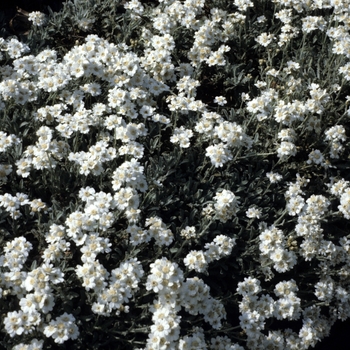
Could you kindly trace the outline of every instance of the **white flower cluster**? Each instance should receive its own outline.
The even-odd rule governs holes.
[[[7,313],[4,321],[5,329],[10,336],[14,337],[15,335],[28,334],[32,333],[43,326],[42,313],[46,314],[52,310],[55,303],[51,284],[55,284],[62,283],[64,275],[60,269],[50,264],[45,262],[38,267],[28,272],[21,271],[32,247],[32,245],[23,237],[18,237],[7,244],[4,250],[5,255],[0,257],[1,266],[10,270],[10,272],[5,272],[0,274],[0,280],[4,281],[2,286],[5,288],[2,292],[3,295],[11,294],[16,295],[19,299],[20,310]]]
[[[148,187],[144,173],[144,168],[134,157],[130,161],[126,161],[122,164],[113,172],[112,179],[112,185],[114,191],[118,191],[121,187],[123,185],[129,186],[141,192],[147,192]]]
[[[177,315],[181,308],[179,304],[179,297],[181,294],[181,288],[183,281],[183,273],[176,263],[174,263],[163,257],[150,264],[151,269],[145,285],[147,290],[152,290],[156,293],[158,297],[154,302],[151,311],[153,315],[152,319],[154,323],[151,327],[151,331],[148,337],[146,349],[152,350],[155,346],[158,347],[163,346],[167,348],[174,348],[180,334],[180,321],[181,317]]]
[[[196,238],[197,234],[196,235],[196,230],[194,226],[186,226],[185,228],[181,230],[180,235],[187,240],[193,239]]]
[[[267,348],[286,349],[295,350],[308,348],[315,345],[317,341],[327,335],[331,326],[331,322],[327,322],[325,317],[320,315],[320,306],[309,307],[302,311],[301,304],[301,299],[297,297],[298,287],[294,280],[282,281],[275,285],[274,294],[279,299],[275,300],[268,294],[259,295],[262,289],[258,279],[251,277],[246,277],[243,281],[238,283],[237,293],[243,296],[239,304],[239,308],[242,315],[239,317],[241,326],[247,336],[247,348],[262,350]],[[273,331],[269,330],[267,335],[264,331],[266,320],[274,317],[280,320],[298,320],[302,317],[303,324],[298,334],[290,330],[278,331]]]
[[[9,242],[7,242],[4,248],[5,255],[0,257],[1,265],[8,268],[9,270],[14,272],[22,270],[23,266],[27,259],[29,252],[32,248],[32,244],[23,237],[18,237]]]
[[[116,150],[112,147],[108,147],[107,142],[103,141],[98,141],[96,144],[90,147],[88,152],[81,151],[76,153],[70,152],[68,158],[69,160],[79,165],[79,173],[85,175],[92,173],[93,175],[97,176],[103,173],[104,169],[103,164],[116,158]]]
[[[107,279],[109,274],[102,264],[97,260],[92,260],[94,261],[86,262],[82,265],[76,265],[75,270],[78,277],[82,279],[82,286],[88,291],[93,290],[96,294],[104,290],[107,285],[106,279]]]
[[[230,238],[224,235],[219,235],[210,243],[206,243],[205,246],[206,251],[190,251],[183,260],[186,267],[191,270],[202,273],[206,271],[208,264],[216,260],[220,260],[222,257],[231,255],[232,250],[236,243],[234,238]]]
[[[267,47],[275,38],[274,34],[262,33],[256,39],[257,42],[261,45],[265,47]]]
[[[335,159],[339,159],[339,154],[343,152],[344,150],[344,146],[340,143],[345,141],[346,139],[346,135],[344,126],[341,125],[337,125],[332,127],[325,132],[326,136],[325,140],[329,142],[331,147],[330,152],[330,157]]]
[[[186,311],[193,315],[201,314],[204,315],[204,320],[210,324],[214,329],[220,329],[221,325],[221,320],[226,318],[226,312],[224,307],[222,303],[215,299],[210,296],[210,288],[205,284],[203,280],[196,277],[193,278],[188,278],[183,283],[180,295],[180,304],[184,307]]]
[[[288,281],[283,281],[278,283],[275,287],[274,293],[279,299],[275,303],[274,316],[278,319],[298,320],[300,318],[302,309],[300,303],[301,303],[301,299],[297,297],[297,294],[298,288],[294,280],[290,280]]]
[[[128,312],[130,308],[126,305],[133,296],[132,292],[136,291],[139,287],[138,285],[144,273],[141,263],[135,258],[123,262],[119,267],[110,272],[108,288],[103,278],[100,286],[96,285],[93,289],[98,300],[92,304],[92,311],[97,314],[106,316],[110,316],[115,309],[115,315],[119,315],[122,312]],[[104,288],[101,288],[102,284]]]
[[[342,214],[343,214],[346,219],[350,219],[350,188],[347,188],[342,194],[340,197],[340,204],[338,207],[338,208]]]
[[[321,279],[320,281],[315,284],[315,296],[319,299],[317,300],[323,301],[327,303],[330,303],[335,293],[335,282],[330,276],[326,276],[326,277]]]
[[[33,11],[29,13],[28,20],[32,22],[34,26],[41,26],[45,24],[46,22],[46,16],[44,13],[37,11]]]
[[[122,188],[116,192],[114,197],[115,199],[117,208],[121,211],[127,211],[125,212],[126,216],[131,215],[133,219],[129,218],[131,222],[137,221],[139,212],[138,208],[139,204],[139,196],[137,192],[131,187],[125,187],[127,188]],[[127,213],[128,211],[130,214]]]
[[[26,150],[23,152],[23,156],[16,162],[17,170],[17,174],[25,178],[29,176],[31,167],[38,170],[55,168],[58,160],[62,160],[64,156],[68,154],[69,146],[66,142],[62,141],[56,141],[53,137],[53,133],[51,129],[46,126],[42,126],[37,130],[36,135],[38,136],[38,140],[34,146],[32,145],[28,146]]]
[[[213,145],[207,147],[206,150],[206,154],[210,159],[212,164],[216,167],[222,167],[224,164],[233,159],[232,152],[228,149],[224,143],[221,143]]]
[[[94,24],[95,22],[95,18],[91,17],[90,18],[86,18],[82,17],[84,18],[78,19],[77,23],[79,28],[82,30],[87,32],[88,31],[92,29],[93,22]]]
[[[185,129],[182,125],[180,128],[176,128],[175,127],[173,136],[171,136],[170,141],[175,144],[178,143],[181,148],[188,148],[190,145],[190,139],[193,135],[193,133],[191,129]]]
[[[195,327],[192,331],[192,336],[187,335],[180,338],[178,346],[178,350],[187,350],[189,349],[194,350],[198,349],[205,350],[244,350],[244,347],[232,343],[230,339],[226,336],[218,336],[210,339],[210,344],[207,344],[205,340],[205,333],[203,329],[199,327]]]
[[[11,38],[11,39],[7,41],[2,38],[0,40],[0,47],[1,51],[6,51],[10,57],[10,58],[15,59],[20,57],[24,54],[29,52],[30,50],[28,45],[21,43],[18,39],[14,38]],[[0,83],[0,92],[2,87],[1,84],[3,83]]]
[[[279,158],[284,159],[286,159],[290,157],[291,156],[295,156],[297,152],[297,149],[295,144],[291,142],[286,141],[282,141],[277,150],[277,154]]]
[[[64,313],[64,314],[49,322],[49,323],[44,329],[43,333],[48,337],[52,337],[56,343],[61,344],[70,339],[77,339],[79,334],[79,330],[75,323],[75,317],[71,314]]]
[[[230,160],[233,160],[232,149],[242,147],[251,148],[253,142],[249,136],[245,134],[242,127],[236,123],[225,121],[219,114],[212,112],[204,112],[202,116],[196,124],[195,129],[198,133],[202,134],[205,139],[219,140],[221,142],[208,146],[206,149],[206,154],[210,159],[212,164],[216,167],[221,167]]]
[[[210,289],[202,280],[196,277],[184,280],[183,273],[176,263],[173,263],[164,257],[161,259],[157,259],[154,263],[150,264],[151,270],[147,278],[146,285],[146,290],[153,290],[158,296],[151,308],[153,324],[149,336],[146,349],[150,349],[157,345],[165,346],[168,348],[175,348],[177,343],[182,348],[186,343],[197,344],[198,338],[192,339],[185,337],[179,339],[180,333],[180,317],[176,314],[183,308],[192,315],[204,314],[204,320],[210,324],[213,328],[218,329],[221,327],[221,320],[226,317],[226,313],[222,304],[218,301],[212,298],[209,293]],[[199,339],[202,340],[205,345],[204,339]]]
[[[33,331],[35,327],[39,325],[41,321],[40,317],[38,313],[33,313],[30,315],[21,311],[14,311],[12,312],[8,312],[6,317],[4,319],[4,326],[6,331],[11,337],[15,337],[17,335],[27,334]]]
[[[21,206],[29,205],[31,209],[30,214],[33,215],[38,212],[42,211],[47,212],[47,208],[46,204],[39,199],[33,199],[31,202],[28,198],[28,195],[21,193],[17,193],[15,197],[10,194],[6,193],[4,195],[0,195],[0,206],[4,208],[10,215],[12,219],[17,219],[23,215],[19,210]]]
[[[312,83],[309,87],[311,99],[308,100],[307,107],[309,112],[314,113],[321,115],[325,109],[325,105],[330,99],[330,95],[328,94],[326,89],[321,89],[319,85],[319,84]]]
[[[254,219],[256,218],[259,219],[262,213],[262,211],[261,209],[254,206],[250,207],[246,212],[246,216],[249,218]]]
[[[215,197],[213,198],[215,201],[214,205],[216,218],[217,217],[221,222],[225,222],[231,219],[236,214],[238,210],[238,206],[240,203],[237,199],[233,192],[225,189],[223,191],[219,192],[217,192]]]
[[[282,231],[273,226],[271,226],[263,231],[259,236],[260,243],[259,248],[262,254],[261,257],[262,265],[268,264],[272,263],[274,268],[277,272],[282,273],[290,270],[294,267],[297,262],[297,257],[295,253],[287,249],[287,244],[286,239]]]
[[[298,100],[294,100],[293,102],[286,102],[283,100],[278,100],[277,104],[274,111],[274,117],[275,121],[284,125],[291,126],[292,123],[296,121],[300,121],[304,120],[304,118],[308,110],[304,103]]]
[[[44,341],[45,340],[39,340],[35,338],[34,339],[33,338],[29,344],[27,344],[21,343],[13,347],[12,350],[39,350],[43,349]]]
[[[156,243],[159,247],[163,245],[168,246],[173,242],[174,238],[173,234],[169,228],[168,230],[166,226],[163,222],[161,218],[157,217],[151,217],[146,219],[145,225],[147,228],[147,234],[150,238],[154,238]],[[149,240],[149,238],[146,239]]]
[[[294,183],[289,183],[289,185],[288,189],[285,193],[286,204],[286,208],[288,212],[289,215],[294,216],[295,216],[301,213],[304,208],[305,204],[305,199],[300,195],[304,193],[301,188],[309,181],[299,177],[299,175],[297,175],[297,181]]]
[[[323,230],[321,227],[321,223],[325,215],[327,214],[330,203],[326,197],[322,195],[312,195],[306,200],[299,194],[303,194],[301,188],[305,183],[305,179],[299,177],[296,183],[291,183],[288,190],[285,195],[287,200],[287,208],[290,215],[297,215],[297,224],[295,228],[296,235],[303,238],[299,252],[306,261],[310,260],[319,254],[328,256],[331,261],[334,257],[334,252],[332,253],[327,247],[326,252],[323,247],[328,246],[332,242],[323,240]]]
[[[274,89],[270,88],[262,91],[261,95],[249,101],[248,99],[246,106],[247,111],[251,113],[256,115],[258,121],[262,121],[270,117],[273,112],[278,97],[278,93]],[[274,113],[277,114],[277,112]]]
[[[202,328],[196,327],[193,331],[192,335],[190,336],[186,335],[186,336],[180,338],[179,343],[178,349],[180,350],[195,349],[208,349],[206,343],[205,338],[204,331]]]
[[[321,151],[317,149],[315,150],[313,150],[308,156],[309,158],[307,162],[309,164],[315,163],[313,164],[319,164],[324,166],[325,164],[325,160],[323,155]]]
[[[216,337],[211,339],[211,341],[209,347],[210,350],[243,350],[245,349],[241,346],[237,344],[233,344],[230,339],[226,336],[218,336]]]
[[[282,175],[281,175],[278,173],[269,172],[267,173],[266,174],[266,175],[268,178],[271,184],[272,183],[276,183],[282,180]]]
[[[321,16],[307,16],[302,19],[302,29],[304,33],[309,33],[313,31],[318,29],[322,31],[326,28],[326,23],[325,19]]]
[[[12,134],[8,135],[8,134],[2,131],[0,131],[0,153],[4,153],[7,152],[10,147],[20,144],[20,139],[14,135]]]

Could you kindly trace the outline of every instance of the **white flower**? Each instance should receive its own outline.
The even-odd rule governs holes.
[[[323,164],[324,162],[324,157],[320,150],[314,150],[308,155],[309,159],[307,161],[308,164],[314,163],[315,164]]]
[[[262,211],[260,208],[252,207],[250,207],[246,212],[246,216],[249,218],[257,218],[259,219],[261,215]]]
[[[46,16],[45,14],[38,11],[34,11],[29,13],[28,20],[32,22],[34,26],[39,26],[37,27],[44,25],[46,22]]]
[[[303,209],[305,205],[305,201],[304,198],[298,195],[297,196],[290,198],[287,203],[286,207],[289,215],[294,216],[300,214]]]
[[[60,344],[64,343],[67,339],[75,339],[78,337],[79,333],[78,327],[76,325],[74,316],[70,314],[65,313],[54,320],[50,321],[49,325],[45,326],[43,333],[48,337],[52,337],[56,343]]]
[[[223,96],[216,96],[214,100],[214,103],[216,103],[221,106],[225,106],[223,105],[227,104],[227,101],[225,97]]]
[[[243,296],[248,295],[250,296],[258,294],[261,290],[260,282],[258,279],[250,277],[246,277],[245,276],[244,281],[238,283],[237,292],[239,294]]]
[[[266,47],[274,40],[274,36],[273,34],[263,33],[256,38],[256,41],[261,45],[265,47]]]
[[[180,235],[186,239],[196,238],[196,230],[194,226],[186,226],[185,228],[181,230]]]
[[[173,136],[171,136],[170,141],[173,143],[179,143],[180,147],[183,148],[188,148],[190,145],[190,139],[193,135],[193,131],[190,129],[186,129],[182,126],[179,128],[175,128]]]
[[[297,152],[297,149],[295,145],[291,142],[287,142],[283,141],[277,150],[277,156],[280,158],[285,158],[291,156],[295,156]]]
[[[206,149],[206,154],[210,159],[212,164],[216,167],[221,167],[230,160],[232,159],[232,154],[231,152],[224,143],[220,143],[216,145],[208,146]]]
[[[277,173],[270,172],[266,173],[266,175],[271,183],[276,183],[280,181],[283,177],[278,173]]]
[[[191,270],[195,270],[197,272],[205,272],[207,268],[207,262],[204,254],[203,251],[194,251],[194,250],[189,252],[183,260],[186,267]]]

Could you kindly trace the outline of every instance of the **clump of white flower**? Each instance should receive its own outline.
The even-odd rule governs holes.
[[[0,153],[5,153],[9,148],[14,146],[20,144],[20,139],[16,136],[12,134],[8,135],[8,134],[2,131],[0,131]]]
[[[344,147],[342,144],[342,142],[346,141],[346,134],[344,126],[340,125],[335,125],[337,126],[332,127],[325,132],[326,136],[326,141],[330,144],[331,148],[329,152],[330,153],[330,157],[334,159],[338,159],[340,154],[344,151]]]
[[[8,177],[7,176],[12,173],[12,165],[10,164],[0,164],[0,181],[4,183],[6,183],[8,179]]]
[[[107,286],[105,282],[97,288],[94,288],[95,295],[97,296],[96,301],[92,305],[92,311],[96,314],[107,316],[111,316],[113,311],[117,316],[122,312],[128,312],[130,306],[126,305],[132,297],[134,292],[139,288],[139,283],[144,273],[141,263],[135,258],[126,260],[117,268],[112,270],[109,277],[109,282]]]
[[[77,23],[79,28],[84,31],[88,31],[92,29],[93,22],[94,24],[95,22],[95,18],[82,18],[77,21]]]
[[[68,157],[69,160],[73,162],[79,166],[79,173],[83,175],[93,174],[93,175],[97,176],[102,174],[104,170],[103,164],[116,158],[116,150],[112,147],[108,147],[107,142],[103,141],[98,141],[96,144],[90,147],[88,152],[81,151],[75,153],[71,152]]]
[[[19,160],[16,163],[18,169],[17,174],[23,177],[29,177],[29,169],[32,167],[38,170],[55,168],[58,161],[63,159],[64,156],[66,156],[69,150],[69,147],[67,143],[63,141],[58,141],[53,138],[53,133],[51,129],[46,126],[42,126],[37,130],[36,134],[38,137],[38,139],[34,146],[32,145],[28,146],[26,150],[23,153],[23,157]]]
[[[49,322],[49,324],[45,326],[43,332],[45,336],[53,338],[55,343],[61,344],[70,339],[76,339],[79,335],[79,330],[75,322],[75,317],[71,314],[64,313],[64,314]]]
[[[230,160],[233,160],[232,153],[224,143],[219,143],[219,144],[208,146],[206,149],[206,154],[210,159],[212,164],[216,167],[221,167]]]
[[[220,106],[225,106],[223,105],[227,104],[227,99],[223,96],[216,96],[214,99],[214,103],[216,103]]]
[[[216,216],[221,222],[225,222],[231,219],[236,214],[238,210],[238,206],[240,203],[237,199],[233,192],[224,189],[223,191],[219,192],[217,192],[215,197],[213,199],[215,200],[214,205],[214,207],[216,211]]]
[[[92,290],[98,293],[102,291],[107,285],[106,279],[109,277],[109,273],[98,260],[92,259],[90,261],[86,262],[82,265],[77,265],[75,269],[77,276],[82,279],[82,285],[87,291]],[[87,255],[86,250],[85,251],[85,255]]]
[[[188,253],[184,259],[184,263],[187,268],[191,270],[195,270],[197,272],[202,273],[206,271],[207,269],[208,262],[207,262],[204,254],[203,251],[195,251],[193,250]]]
[[[113,173],[112,180],[113,190],[118,191],[121,187],[123,185],[129,186],[141,192],[145,192],[148,187],[146,179],[144,173],[144,166],[141,165],[139,161],[134,158],[133,157],[130,161],[126,161],[117,168]]]
[[[259,219],[261,217],[262,211],[261,209],[253,206],[253,207],[248,208],[247,212],[246,210],[246,215],[248,218],[255,219],[255,218]]]
[[[196,235],[196,230],[194,226],[186,226],[185,228],[181,230],[180,235],[184,238],[188,240],[195,238],[196,238],[197,234]]]
[[[274,316],[278,319],[284,319],[295,320],[299,319],[302,311],[300,303],[301,303],[301,299],[297,295],[298,288],[294,279],[289,281],[283,281],[276,284],[274,292],[279,299],[275,303]]]
[[[231,238],[225,235],[217,235],[212,242],[208,243],[205,244],[205,247],[206,251],[204,252],[205,258],[207,263],[211,263],[212,261],[221,259],[221,258],[226,256],[230,256],[231,253],[233,248],[236,244],[236,242],[235,238]]]
[[[282,159],[286,159],[290,157],[291,156],[295,156],[297,153],[297,149],[295,144],[291,142],[286,141],[282,141],[277,150],[277,156]]]
[[[32,22],[33,25],[38,27],[44,25],[46,22],[46,16],[44,13],[37,11],[31,11],[28,16],[28,20]]]
[[[180,338],[178,348],[179,350],[196,349],[201,349],[205,350],[207,349],[207,345],[205,339],[204,330],[201,328],[197,327],[193,332],[191,336],[187,335]]]
[[[19,311],[8,312],[6,317],[4,319],[4,326],[6,331],[11,337],[15,337],[17,335],[27,334],[32,333],[35,329],[41,322],[41,317],[39,313],[34,311],[30,313],[26,313],[21,310]]]
[[[25,237],[18,237],[9,242],[7,242],[4,248],[4,254],[2,262],[2,266],[7,267],[11,271],[21,271],[25,262],[26,262],[27,258],[32,247],[31,243],[27,241]]]
[[[222,303],[215,299],[210,296],[210,290],[209,286],[205,284],[203,280],[196,277],[193,278],[188,278],[183,282],[181,290],[180,299],[180,304],[184,307],[186,311],[193,315],[202,314],[204,315],[204,320],[210,324],[214,329],[219,329],[221,326],[221,321],[226,318],[226,312],[224,307]]]
[[[346,219],[350,219],[350,188],[346,188],[343,192],[340,197],[340,204],[338,207],[339,211],[343,214]]]
[[[268,178],[271,184],[272,183],[276,183],[282,180],[283,177],[279,173],[269,172],[267,173],[266,174],[266,175]]]
[[[29,46],[20,42],[20,41],[15,38],[11,38],[10,40],[5,42],[6,50],[7,52],[10,57],[10,58],[15,59],[20,57],[24,54],[29,52],[30,50]]]
[[[192,130],[188,129],[186,129],[182,126],[179,128],[175,128],[173,136],[171,136],[170,141],[175,144],[178,143],[181,148],[188,148],[190,145],[190,139],[193,135],[193,134]]]
[[[171,244],[172,243],[174,238],[172,233],[170,229],[167,229],[166,225],[163,222],[161,218],[157,217],[151,217],[146,219],[146,221],[145,226],[149,229],[147,229],[149,237],[155,239],[157,245],[161,246],[163,245],[167,246]]]
[[[183,260],[186,267],[190,270],[194,270],[197,272],[202,273],[206,272],[208,264],[213,261],[218,260],[225,256],[229,256],[231,254],[232,250],[236,243],[234,238],[230,238],[224,235],[217,235],[212,242],[205,244],[205,251],[199,250],[200,251],[193,250],[189,252]]]
[[[19,209],[20,209],[20,207],[25,205],[29,205],[33,202],[30,202],[27,195],[23,193],[17,193],[15,197],[10,194],[6,193],[4,195],[0,195],[0,206],[4,208],[10,215],[11,218],[16,219],[17,219],[22,216],[22,214]]]
[[[257,42],[261,45],[265,47],[267,47],[274,39],[274,34],[262,33],[256,39]]]
[[[265,229],[259,236],[260,243],[259,247],[261,254],[261,259],[265,262],[271,262],[274,268],[277,272],[282,273],[290,270],[294,267],[297,262],[297,257],[294,251],[288,250],[287,245],[286,238],[282,231],[273,226]]]
[[[330,193],[335,196],[339,197],[343,194],[345,190],[349,188],[350,182],[345,180],[346,179],[341,179],[337,180],[333,178],[331,178],[331,183],[327,184],[327,185],[329,188]]]
[[[325,161],[324,157],[321,151],[316,149],[309,153],[308,157],[310,158],[307,161],[308,164],[312,164],[313,163],[319,165],[324,165],[324,161]]]
[[[33,338],[29,344],[27,344],[21,343],[13,347],[12,350],[39,350],[43,349],[44,341],[45,340],[39,340],[35,338],[34,339]]]
[[[182,293],[181,293],[183,281],[183,273],[177,264],[170,261],[166,258],[163,257],[150,264],[151,269],[145,285],[147,290],[153,290],[158,296],[151,307],[152,319],[154,323],[151,327],[151,331],[148,337],[146,349],[151,349],[151,346],[163,344],[165,343],[173,348],[178,340],[180,333],[180,328],[179,326],[181,317],[177,315],[181,308],[179,302],[179,298]]]

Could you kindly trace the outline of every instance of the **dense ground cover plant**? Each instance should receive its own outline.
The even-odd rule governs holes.
[[[32,12],[33,27],[24,42],[11,37],[1,41],[0,117],[1,243],[0,272],[2,348],[16,349],[43,349],[73,347],[79,349],[308,349],[328,335],[335,321],[349,319],[349,263],[350,241],[348,233],[350,213],[349,144],[349,94],[348,5],[345,1],[317,2],[167,0],[153,1],[66,1],[62,11],[45,16]]]

